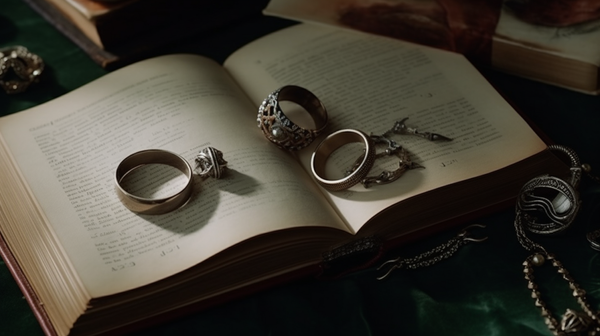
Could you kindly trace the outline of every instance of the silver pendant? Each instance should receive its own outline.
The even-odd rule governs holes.
[[[564,153],[571,159],[571,175],[568,181],[554,176],[544,175],[534,178],[525,184],[518,195],[517,202],[517,207],[518,211],[522,216],[522,222],[526,229],[534,233],[541,234],[553,234],[562,232],[568,228],[573,222],[580,207],[581,202],[578,193],[576,189],[580,181],[582,169],[577,156],[572,150],[565,146],[549,146],[549,150],[556,150]]]

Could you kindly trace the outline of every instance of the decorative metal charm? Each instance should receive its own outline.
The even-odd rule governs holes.
[[[552,234],[561,232],[567,229],[572,223],[579,209],[580,201],[577,193],[571,185],[562,179],[548,175],[535,178],[526,183],[519,194],[517,201],[517,205],[524,216],[525,224],[529,231],[539,234]],[[551,194],[548,198],[547,194]]]
[[[15,94],[25,91],[32,83],[37,82],[44,69],[44,63],[41,57],[30,52],[25,47],[19,46],[4,48],[0,49],[0,86],[7,94]]]
[[[522,215],[523,224],[529,231],[540,234],[553,234],[561,232],[567,229],[572,223],[579,209],[581,203],[576,189],[581,178],[582,167],[577,156],[570,148],[562,146],[549,146],[549,150],[556,150],[568,155],[571,161],[571,174],[569,182],[553,176],[545,175],[534,178],[525,184],[522,188],[518,196],[517,203],[517,209]]]
[[[419,129],[409,127],[404,123],[410,118],[405,118],[401,120],[396,122],[393,127],[389,132],[399,134],[409,135],[413,135],[418,136],[431,141],[452,141],[453,139],[436,133],[428,132],[421,132],[417,130]]]
[[[540,308],[542,316],[545,317],[545,322],[550,331],[555,335],[600,335],[600,317],[599,312],[592,310],[587,300],[585,291],[577,284],[569,273],[555,257],[553,254],[549,254],[544,251],[535,253],[531,255],[523,262],[525,278],[528,282],[528,287],[532,292],[532,297],[535,301],[535,305]],[[576,311],[567,309],[560,322],[553,316],[547,305],[541,298],[541,294],[538,290],[538,286],[534,280],[534,267],[539,267],[543,265],[546,260],[552,263],[564,280],[568,282],[570,289],[573,290],[573,294],[583,311]]]
[[[575,281],[563,265],[556,258],[553,254],[548,253],[544,247],[534,242],[527,237],[525,229],[537,233],[550,233],[559,232],[567,228],[574,219],[579,209],[579,199],[575,190],[581,178],[582,167],[576,154],[569,148],[562,146],[549,146],[549,149],[561,151],[571,159],[571,178],[569,182],[548,176],[535,178],[525,185],[521,192],[517,201],[516,215],[514,224],[518,241],[527,250],[533,252],[523,263],[523,271],[536,306],[540,308],[542,315],[549,330],[556,336],[577,335],[600,336],[600,313],[592,310],[587,300],[586,293]],[[558,272],[568,284],[582,311],[567,309],[560,322],[553,316],[547,305],[542,299],[534,275],[534,267],[541,267],[547,261],[551,262]],[[555,192],[552,199],[546,195],[539,193],[541,186]],[[591,233],[587,235],[593,247],[600,247],[596,242],[597,234]],[[537,216],[542,212],[551,222],[541,222]]]
[[[595,326],[595,321],[593,318],[582,312],[569,309],[567,309],[561,320],[561,330],[568,334],[581,335],[581,334],[594,335],[599,331]]]
[[[388,155],[396,154],[400,159],[397,169],[392,171],[384,170],[379,175],[373,176],[368,176],[361,180],[361,184],[366,188],[368,188],[374,184],[378,185],[387,184],[392,182],[400,178],[404,173],[406,171],[410,169],[420,168],[424,168],[424,167],[410,160],[410,154],[403,148],[401,147],[392,153],[385,153]]]
[[[392,265],[385,274],[376,279],[380,280],[384,279],[390,275],[393,270],[402,268],[415,269],[430,266],[450,257],[462,246],[470,242],[484,242],[488,237],[476,238],[471,237],[470,230],[474,228],[485,228],[485,225],[477,224],[473,224],[460,231],[457,235],[446,242],[428,251],[411,258],[407,258],[399,257],[385,262],[376,269],[379,270],[389,265]]]
[[[393,128],[380,135],[371,134],[370,136],[373,140],[375,144],[387,144],[387,148],[382,152],[376,154],[375,159],[386,156],[395,155],[400,159],[397,169],[392,171],[384,170],[380,174],[372,176],[367,176],[361,180],[361,184],[367,189],[372,185],[378,185],[387,184],[397,180],[409,169],[426,168],[411,160],[409,152],[404,148],[398,144],[395,140],[391,139],[391,135],[396,134],[404,134],[415,135],[431,141],[451,141],[452,139],[436,133],[426,132],[420,132],[415,128],[406,127],[405,122],[408,118],[405,118],[400,121],[395,122]],[[355,162],[350,169],[346,170],[346,176],[355,172],[360,163],[365,158],[362,154]]]
[[[386,156],[395,155],[400,159],[397,169],[392,171],[384,170],[378,175],[364,177],[360,182],[365,188],[369,188],[372,184],[381,185],[390,183],[398,179],[409,169],[426,168],[414,162],[410,159],[410,153],[405,149],[393,140],[388,138],[383,135],[375,135],[371,134],[370,136],[373,140],[375,144],[387,144],[387,148],[383,151],[375,155],[375,159]],[[347,176],[354,172],[364,157],[364,154],[358,158],[350,169],[345,172]]]
[[[219,179],[223,176],[227,167],[227,161],[224,160],[222,152],[212,147],[206,147],[199,152],[195,159],[196,164],[195,171],[201,178],[211,177]]]

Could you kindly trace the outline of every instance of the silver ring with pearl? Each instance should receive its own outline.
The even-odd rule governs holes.
[[[263,132],[266,138],[279,147],[286,150],[293,151],[299,150],[308,146],[326,127],[328,120],[327,112],[321,101],[311,92],[301,87],[293,85],[286,85],[274,91],[263,101],[258,110],[257,121],[258,126]],[[280,106],[280,101],[290,101],[299,105],[309,113],[313,120],[315,125],[315,129],[306,129],[297,125],[285,115]]]
[[[227,161],[223,157],[223,153],[217,149],[212,147],[206,147],[201,150],[195,158],[196,166],[194,170],[196,174],[203,178],[212,177],[216,179],[220,179],[224,174],[227,167]]]

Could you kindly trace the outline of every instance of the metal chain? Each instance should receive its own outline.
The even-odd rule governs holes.
[[[587,164],[582,164],[582,168],[583,170],[589,178],[596,182],[600,184],[600,176],[593,174],[592,171],[591,165]]]
[[[593,249],[600,252],[600,240],[599,242],[600,235],[600,228],[586,233],[586,237],[592,248]],[[599,184],[600,184],[600,176],[593,174],[591,165],[584,163],[582,165],[582,169],[590,179]]]
[[[544,247],[534,242],[528,238],[525,232],[524,227],[522,223],[522,217],[526,215],[521,212],[518,208],[516,211],[516,215],[514,223],[517,238],[519,242],[526,250],[547,253]]]
[[[569,159],[571,164],[571,176],[570,183],[573,188],[577,188],[579,184],[581,178],[581,174],[582,170],[585,170],[581,163],[579,158],[575,151],[568,147],[561,145],[549,145],[548,148],[549,150],[553,150],[561,152],[566,155]],[[591,166],[587,165],[590,167],[591,172]]]
[[[466,243],[466,241],[457,237],[454,237],[447,242],[443,244],[438,246],[431,250],[411,258],[401,259],[399,262],[403,264],[407,268],[411,269],[415,269],[432,265],[440,261],[448,258],[454,254],[458,249],[458,248]]]
[[[545,323],[554,336],[584,335],[591,336],[600,336],[600,317],[599,312],[593,311],[590,305],[587,301],[586,292],[580,287],[562,264],[553,254],[547,252],[545,248],[531,240],[525,232],[526,222],[533,222],[524,209],[523,204],[518,203],[514,224],[517,238],[519,242],[525,249],[534,253],[527,257],[523,264],[524,277],[528,282],[528,287],[531,291],[531,296],[535,301],[535,305],[540,308],[541,314],[545,319]],[[542,300],[538,285],[534,280],[534,268],[544,265],[546,259],[552,264],[567,282],[582,311],[567,309],[560,322],[553,316],[547,304]],[[568,147],[557,145],[553,145],[548,148],[560,151],[568,156],[571,162],[571,175],[570,184],[575,189],[579,183],[582,170],[589,176],[593,178],[590,166],[581,164],[575,152]],[[525,202],[522,198],[523,189],[518,196],[518,202]]]
[[[392,265],[384,275],[377,278],[379,280],[386,278],[393,270],[403,268],[414,269],[431,266],[450,257],[462,246],[469,242],[481,242],[487,239],[487,237],[479,238],[474,238],[469,235],[469,230],[476,227],[483,228],[486,226],[478,224],[474,224],[459,232],[458,234],[446,242],[416,256],[409,258],[398,257],[384,262],[377,270],[384,268],[385,266]]]
[[[553,254],[545,253],[536,253],[529,256],[523,263],[524,278],[528,281],[528,287],[532,292],[531,296],[535,301],[535,305],[541,309],[541,315],[545,318],[545,322],[550,331],[556,336],[579,335],[595,336],[600,335],[600,316],[598,312],[593,311],[590,305],[587,301],[586,292],[575,281],[568,271],[563,267],[561,262],[557,260]],[[538,267],[543,265],[546,260],[550,261],[553,266],[557,268],[557,272],[562,275],[563,279],[568,282],[570,289],[573,290],[573,294],[583,311],[576,311],[567,309],[560,322],[553,316],[546,303],[542,300],[540,292],[537,285],[534,280],[534,267]]]
[[[595,336],[600,336],[600,315],[592,310],[587,300],[586,293],[575,281],[564,266],[556,258],[553,254],[547,252],[544,247],[534,242],[526,236],[522,223],[523,212],[517,211],[515,221],[515,227],[518,241],[526,250],[536,252],[526,258],[523,264],[524,278],[528,281],[528,287],[532,292],[531,296],[535,301],[535,305],[540,308],[541,314],[545,319],[545,323],[554,336],[580,335]],[[547,259],[557,270],[568,283],[571,290],[573,290],[573,295],[581,307],[583,312],[567,309],[562,318],[560,323],[552,314],[547,305],[542,299],[537,284],[534,280],[534,267],[539,267],[543,265]]]

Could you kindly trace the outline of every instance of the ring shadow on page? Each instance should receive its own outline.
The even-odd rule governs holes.
[[[164,229],[172,232],[184,235],[199,231],[213,219],[217,208],[222,201],[225,193],[236,194],[242,196],[252,194],[260,188],[259,183],[252,177],[241,173],[233,169],[229,168],[224,178],[219,180],[211,179],[202,180],[199,176],[193,175],[193,191],[189,201],[181,207],[169,213],[161,215],[139,215],[146,221]],[[241,189],[240,185],[246,186]]]

